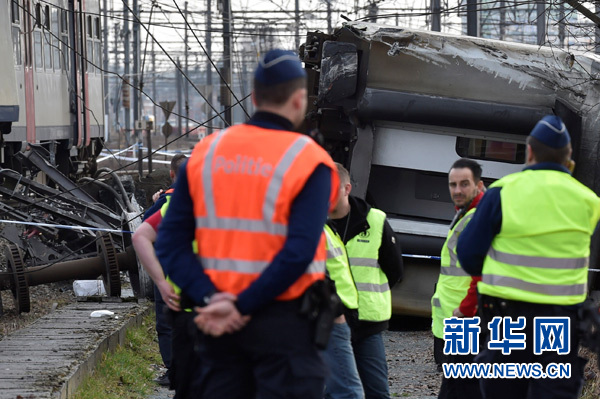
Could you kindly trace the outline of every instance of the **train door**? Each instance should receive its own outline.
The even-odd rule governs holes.
[[[35,67],[34,52],[34,41],[33,37],[35,28],[41,19],[41,16],[38,8],[35,8],[31,0],[23,0],[23,35],[24,57],[23,64],[25,92],[26,136],[27,143],[35,143],[36,139],[35,112],[35,79],[34,75]],[[41,57],[41,54],[35,54],[36,56]]]

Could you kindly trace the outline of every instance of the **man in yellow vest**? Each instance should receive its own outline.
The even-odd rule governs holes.
[[[343,190],[339,194],[343,197],[330,216],[346,247],[350,263],[352,275],[358,292],[358,310],[347,310],[346,315],[347,321],[351,328],[353,349],[356,363],[367,399],[390,398],[385,350],[383,343],[382,332],[387,329],[392,312],[391,303],[391,289],[403,276],[403,266],[400,248],[396,243],[394,233],[386,219],[385,212],[371,207],[362,199],[350,196],[351,188],[350,176],[347,170],[338,164],[338,172]]]
[[[475,209],[484,194],[484,185],[481,179],[482,169],[478,162],[465,158],[461,158],[452,165],[448,175],[450,194],[456,209],[456,213],[450,225],[449,233],[442,249],[440,274],[432,300],[432,330],[434,337],[434,355],[438,364],[446,362],[465,362],[473,359],[467,355],[450,359],[443,356],[444,336],[444,319],[453,317],[453,315],[472,317],[476,311],[476,291],[468,289],[478,282],[462,269],[456,257],[456,243],[462,231],[475,213]],[[443,378],[439,398],[466,398],[475,399],[480,397],[478,381],[473,379],[461,380]]]
[[[600,218],[600,199],[593,192],[570,175],[574,163],[570,159],[572,151],[569,134],[565,125],[559,117],[552,115],[540,119],[527,138],[527,167],[521,172],[509,175],[492,184],[481,201],[474,216],[459,238],[457,253],[463,268],[472,275],[482,275],[482,280],[478,286],[482,332],[488,334],[475,361],[495,365],[493,377],[509,370],[510,364],[539,364],[529,378],[481,378],[480,383],[484,398],[577,398],[582,384],[584,361],[578,357],[577,312],[586,297],[591,236]],[[570,376],[555,369],[556,364],[564,365],[563,370],[570,369]]]
[[[358,371],[351,342],[351,332],[343,312],[358,309],[358,291],[353,279],[347,253],[343,242],[339,234],[330,219],[324,228],[326,239],[327,260],[326,265],[328,278],[334,285],[341,304],[326,349],[322,351],[322,357],[329,370],[329,374],[325,382],[325,399],[365,399],[364,391]],[[331,214],[336,215],[338,210],[343,204],[343,198],[345,190],[349,190],[345,184],[341,182],[336,206]],[[338,174],[343,174],[343,166],[336,163]]]

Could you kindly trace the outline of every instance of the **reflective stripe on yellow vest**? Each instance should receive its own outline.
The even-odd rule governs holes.
[[[490,187],[502,187],[500,194],[502,214],[502,223],[500,231],[494,238],[483,265],[482,280],[478,286],[480,293],[512,300],[544,304],[570,305],[584,302],[587,292],[587,278],[591,236],[600,217],[600,199],[588,188],[566,173],[552,170],[528,170],[507,176]]]
[[[325,225],[326,246],[327,256],[326,267],[330,278],[334,281],[337,294],[344,305],[349,309],[358,309],[358,293],[351,273],[348,259],[345,247],[339,235],[332,230],[328,225]]]
[[[383,230],[386,214],[378,209],[371,208],[367,216],[367,221],[370,227],[367,231],[357,235],[347,242],[346,247],[351,267],[351,271],[358,291],[359,303],[358,311],[360,320],[371,321],[383,321],[391,319],[391,293],[388,281],[378,262],[379,250],[382,242]]]
[[[467,294],[470,284],[471,276],[462,269],[458,260],[456,253],[456,247],[458,239],[468,222],[472,219],[475,209],[475,207],[466,213],[460,220],[450,231],[442,249],[440,273],[435,292],[432,298],[432,330],[435,337],[443,338],[444,319],[452,317],[454,309],[458,307]]]

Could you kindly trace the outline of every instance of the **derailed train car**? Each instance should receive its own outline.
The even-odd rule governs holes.
[[[13,156],[25,148],[26,143],[39,144],[45,147],[51,160],[65,175],[77,176],[93,174],[95,170],[95,159],[103,147],[104,125],[103,92],[101,62],[101,36],[99,0],[0,0],[0,50],[3,55],[0,59],[0,134],[1,166],[18,170],[20,166]]]
[[[309,122],[322,133],[327,150],[350,170],[354,194],[365,198],[370,204],[385,211],[404,253],[405,280],[393,289],[393,313],[427,316],[431,312],[430,301],[439,272],[439,255],[455,210],[448,191],[447,173],[452,163],[460,157],[472,158],[482,163],[484,180],[487,184],[507,174],[522,170],[525,162],[525,140],[532,127],[544,115],[555,114],[563,118],[571,134],[574,160],[577,164],[574,176],[598,193],[600,189],[600,177],[597,164],[600,135],[600,93],[599,76],[600,56],[568,52],[559,49],[365,23],[354,22],[345,24],[331,35],[311,31],[300,51],[309,77]],[[598,263],[598,235],[593,238],[590,268]]]
[[[102,73],[100,9],[99,0],[0,0],[0,99],[0,239],[0,250],[4,255],[0,267],[0,290],[11,289],[18,313],[30,311],[29,287],[63,280],[96,278],[103,276],[108,296],[119,296],[121,292],[121,273],[127,271],[134,291],[139,296],[153,296],[152,282],[139,263],[131,245],[131,233],[141,222],[139,215],[141,211],[133,196],[133,180],[121,178],[107,168],[97,168],[96,159],[103,147],[104,122]]]

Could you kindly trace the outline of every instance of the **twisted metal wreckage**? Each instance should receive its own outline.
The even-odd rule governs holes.
[[[141,210],[133,195],[133,182],[125,179],[123,183],[115,173],[106,168],[97,169],[94,178],[84,177],[76,184],[60,172],[50,162],[47,151],[41,146],[29,145],[28,150],[14,154],[24,170],[28,171],[27,176],[14,170],[0,168],[0,236],[8,242],[3,248],[7,270],[0,273],[0,290],[11,289],[18,313],[30,311],[29,287],[54,282],[73,279],[95,279],[102,275],[108,296],[117,297],[121,295],[121,272],[128,272],[135,297],[152,296],[152,282],[140,265],[133,250],[130,233],[141,223]],[[38,175],[47,176],[48,186],[35,180]],[[2,303],[0,298],[0,315],[2,310]]]

